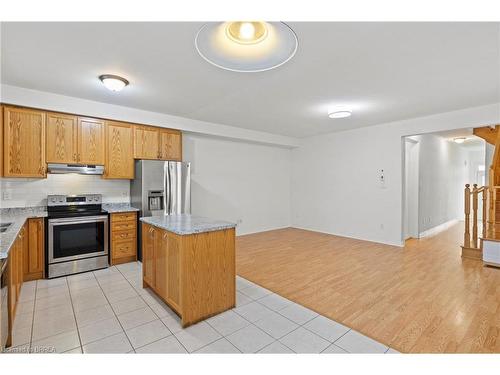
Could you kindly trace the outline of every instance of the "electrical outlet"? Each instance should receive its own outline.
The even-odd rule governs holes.
[[[8,189],[7,189],[2,192],[2,200],[11,200],[12,198],[12,190]]]
[[[237,219],[237,224],[240,224],[244,221],[242,219]]]
[[[127,197],[128,195],[126,191],[122,191],[121,194],[122,197]]]

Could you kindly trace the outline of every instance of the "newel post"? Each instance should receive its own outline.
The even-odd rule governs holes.
[[[465,198],[464,204],[465,218],[465,223],[464,242],[464,247],[470,248],[470,231],[469,233],[470,227],[470,184],[466,184],[465,186],[465,190],[464,194]]]
[[[487,199],[488,187],[484,186],[484,188],[482,192],[482,236],[485,237],[487,236]]]
[[[473,199],[473,220],[472,239],[473,247],[478,249],[478,225],[477,227],[478,221],[477,213],[478,207],[478,199],[477,184],[473,184],[473,193],[472,191]]]

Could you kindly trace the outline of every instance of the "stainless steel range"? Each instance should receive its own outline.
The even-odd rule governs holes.
[[[99,193],[89,195],[48,195],[47,244],[47,275],[51,278],[73,274],[108,267],[108,214],[102,210],[102,197]]]

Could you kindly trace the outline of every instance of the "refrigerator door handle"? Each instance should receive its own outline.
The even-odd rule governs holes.
[[[169,184],[169,173],[168,162],[165,162],[164,165],[164,214],[168,216],[170,208],[169,201],[170,197]]]
[[[169,210],[169,214],[173,214],[173,204],[172,197],[173,193],[172,188],[172,180],[171,165],[169,162],[167,167],[168,173],[168,188],[169,194],[168,198]]]

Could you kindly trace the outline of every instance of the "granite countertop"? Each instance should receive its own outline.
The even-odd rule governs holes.
[[[32,218],[47,217],[47,208],[43,206],[39,207],[13,208],[8,208],[0,209],[0,223],[12,223],[6,231],[0,234],[0,259],[4,259],[8,257],[9,251],[24,224],[28,218]]]
[[[147,217],[142,217],[140,220],[146,223],[180,235],[187,235],[222,230],[236,227],[235,223],[211,219],[209,218],[185,214],[181,214],[179,215],[167,215]]]
[[[109,213],[131,212],[135,211],[139,211],[140,210],[136,208],[131,206],[130,203],[103,203],[102,206],[103,210]]]

